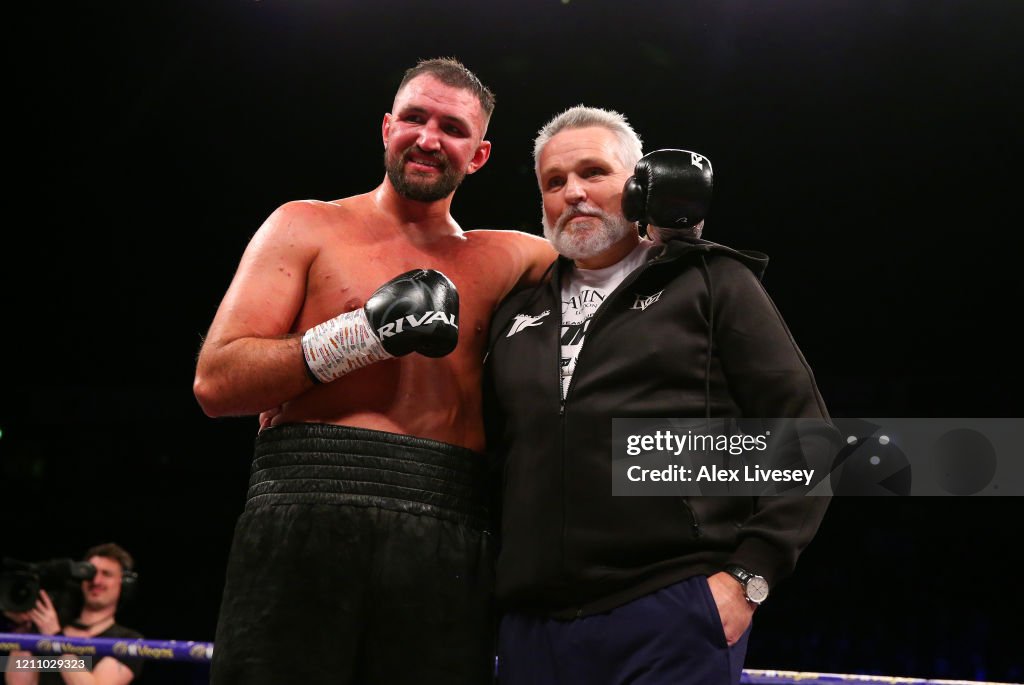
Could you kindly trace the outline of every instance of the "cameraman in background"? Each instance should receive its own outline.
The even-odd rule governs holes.
[[[41,590],[34,608],[24,612],[3,612],[9,619],[15,622],[15,632],[84,637],[139,639],[143,635],[117,624],[115,615],[124,587],[129,587],[135,580],[132,556],[113,542],[90,548],[84,559],[95,567],[97,573],[90,579],[82,581],[81,587],[84,603],[78,618],[61,627],[56,608],[45,590]],[[91,671],[31,672],[5,672],[5,685],[128,685],[141,671],[141,660],[105,656],[94,662]],[[30,652],[16,651],[10,654],[11,658],[31,656]]]

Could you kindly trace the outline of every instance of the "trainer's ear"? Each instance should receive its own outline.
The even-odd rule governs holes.
[[[491,150],[491,141],[483,140],[478,146],[473,157],[470,162],[467,168],[467,173],[470,174],[474,173],[482,167],[486,163],[490,156]]]

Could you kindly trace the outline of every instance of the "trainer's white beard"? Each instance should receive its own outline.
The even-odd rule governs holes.
[[[624,238],[631,231],[635,230],[634,225],[621,215],[612,215],[604,212],[598,208],[587,204],[580,204],[568,208],[559,216],[553,228],[542,211],[542,220],[545,236],[560,255],[575,260],[588,259],[599,255]],[[569,220],[580,215],[589,215],[590,220],[583,225],[576,224],[566,232],[566,225]],[[590,228],[595,222],[597,227]]]

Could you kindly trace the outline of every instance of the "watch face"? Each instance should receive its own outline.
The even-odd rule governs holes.
[[[764,601],[768,595],[769,587],[765,578],[755,575],[748,580],[746,586],[746,593],[749,600],[758,604]]]

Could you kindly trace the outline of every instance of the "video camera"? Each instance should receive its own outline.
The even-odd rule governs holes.
[[[33,563],[4,558],[0,563],[0,611],[25,612],[33,608],[42,590],[46,590],[62,619],[68,614],[76,611],[75,605],[82,605],[81,581],[92,579],[96,573],[96,567],[89,563],[65,558]]]

